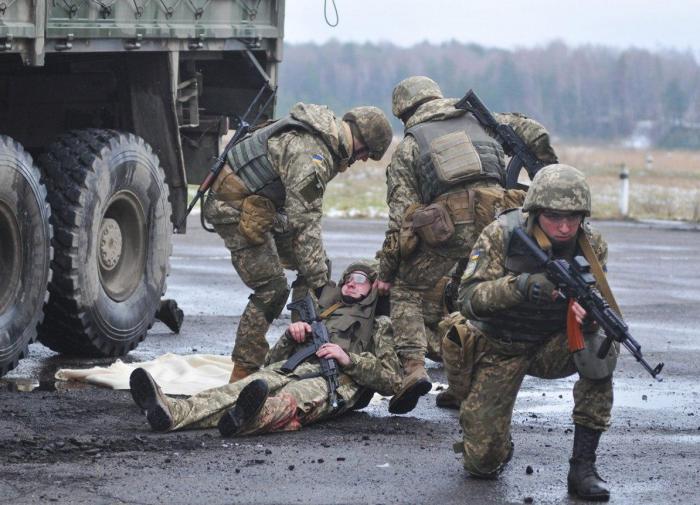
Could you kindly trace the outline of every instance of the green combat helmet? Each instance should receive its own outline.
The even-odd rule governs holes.
[[[350,109],[343,117],[342,120],[350,124],[354,136],[359,133],[359,137],[369,149],[369,157],[374,160],[380,160],[387,150],[393,137],[392,128],[386,116],[382,110],[373,106],[361,106]]]
[[[340,281],[340,286],[344,283],[347,276],[352,272],[358,271],[366,274],[370,282],[374,282],[377,277],[379,262],[376,260],[368,260],[358,260],[351,263],[344,271]]]
[[[546,209],[569,212],[580,212],[590,217],[591,209],[591,196],[589,187],[582,172],[571,166],[563,164],[553,164],[540,169],[533,179],[526,196],[522,210],[528,212]]]
[[[403,116],[420,105],[431,100],[444,98],[442,92],[437,83],[428,77],[424,76],[413,76],[403,80],[396,85],[392,94],[392,113],[398,118],[403,120]]]

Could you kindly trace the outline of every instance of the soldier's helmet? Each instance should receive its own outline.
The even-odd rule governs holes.
[[[590,189],[582,172],[571,166],[563,164],[551,164],[539,170],[532,181],[523,204],[523,210],[528,212],[546,209],[570,212],[580,212],[590,217],[591,207],[591,198]]]
[[[424,76],[413,76],[403,80],[396,85],[392,94],[392,112],[397,118],[401,119],[409,111],[430,100],[443,98],[442,92],[437,83],[428,77]]]
[[[391,143],[393,136],[392,128],[386,116],[382,110],[373,106],[361,106],[350,109],[343,117],[342,120],[350,124],[354,135],[359,134],[362,141],[369,149],[369,157],[374,160],[380,160],[383,156]]]
[[[374,260],[359,260],[354,262],[353,262],[344,270],[339,284],[342,285],[349,274],[357,271],[365,273],[368,277],[370,282],[374,282],[376,280],[378,272],[378,261]]]

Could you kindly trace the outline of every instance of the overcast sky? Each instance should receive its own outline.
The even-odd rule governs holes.
[[[343,41],[370,42],[386,41],[406,47],[426,40],[435,43],[453,40],[476,43],[489,47],[513,48],[542,45],[556,38],[570,45],[594,44],[622,48],[634,46],[650,49],[689,49],[700,56],[700,0],[404,0],[335,0],[340,21],[336,28],[329,27],[324,20],[324,0],[286,0],[285,39],[294,43],[311,41],[321,43],[333,38]],[[327,13],[331,22],[335,21],[332,0],[327,1]]]

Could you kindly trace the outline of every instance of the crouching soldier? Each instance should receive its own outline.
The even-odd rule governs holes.
[[[607,243],[584,220],[591,212],[590,191],[582,173],[573,167],[562,165],[550,165],[540,170],[533,180],[522,208],[506,212],[484,229],[474,247],[459,289],[459,306],[467,324],[456,325],[443,340],[444,355],[460,359],[444,359],[451,393],[461,400],[460,419],[463,435],[464,468],[475,477],[496,478],[512,455],[511,420],[515,401],[525,375],[548,379],[564,378],[578,372],[579,376],[573,388],[574,407],[573,420],[575,427],[573,450],[567,482],[569,493],[590,500],[608,501],[609,492],[596,470],[596,452],[601,434],[608,428],[613,399],[612,378],[618,351],[614,345],[604,360],[595,355],[605,336],[595,323],[589,322],[584,309],[577,302],[567,302],[519,241],[513,239],[515,229],[522,228],[550,256],[571,261],[576,256],[584,256],[591,265],[599,264],[598,286],[604,282],[603,272],[607,255]],[[568,347],[568,334],[584,333],[585,349],[572,353]]]

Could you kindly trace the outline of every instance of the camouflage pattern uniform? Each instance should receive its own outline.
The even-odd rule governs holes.
[[[267,383],[270,393],[259,415],[239,433],[243,435],[275,431],[286,431],[297,430],[302,426],[341,414],[353,408],[368,389],[384,395],[393,395],[400,385],[399,362],[393,348],[393,341],[390,319],[384,316],[373,317],[366,335],[361,335],[362,320],[371,313],[369,305],[376,302],[376,291],[360,302],[363,306],[358,311],[356,305],[344,305],[332,313],[325,321],[332,342],[341,346],[349,355],[352,364],[341,368],[338,394],[344,401],[339,409],[333,410],[328,398],[328,387],[325,379],[319,376],[320,366],[315,358],[303,363],[291,374],[285,375],[280,369],[284,363],[300,346],[286,332],[266,356],[266,365],[258,371],[239,381],[206,391],[183,400],[170,398],[166,400],[174,421],[171,430],[187,428],[215,428],[224,413],[234,405],[241,390],[253,380],[262,379]],[[340,300],[339,296],[325,296],[325,289],[321,298],[322,308]]]
[[[505,213],[484,229],[474,247],[460,286],[459,303],[462,314],[470,321],[458,323],[460,336],[449,333],[443,342],[445,352],[460,358],[445,362],[451,392],[461,396],[460,422],[463,429],[464,468],[475,476],[491,476],[497,474],[512,454],[510,427],[515,400],[525,375],[550,379],[566,377],[578,372],[573,358],[567,347],[567,301],[561,300],[544,305],[529,302],[520,285],[517,276],[542,271],[509,248],[509,238],[517,225],[523,228],[532,236],[535,225],[534,210],[529,215],[518,209]],[[608,428],[613,398],[611,377],[596,381],[580,377],[573,389],[574,402],[573,419],[576,424],[599,433]],[[578,233],[585,233],[599,262],[604,266],[607,256],[607,244],[586,222]],[[574,241],[566,247],[552,250],[553,256],[569,260],[581,253]],[[567,207],[557,200],[557,194],[549,194],[549,208]],[[535,191],[545,191],[548,182],[545,177]]]
[[[212,190],[205,203],[205,216],[223,239],[230,252],[232,264],[243,282],[254,291],[241,317],[238,327],[232,356],[235,366],[249,372],[257,370],[261,365],[269,348],[265,336],[270,324],[281,312],[290,292],[283,269],[297,270],[298,274],[293,297],[302,296],[305,291],[323,286],[328,280],[328,264],[321,234],[322,201],[326,185],[340,172],[345,170],[353,153],[353,140],[348,122],[338,119],[326,106],[298,103],[290,111],[291,118],[306,125],[307,129],[295,128],[285,130],[270,137],[267,143],[267,158],[280,180],[285,192],[283,208],[278,208],[272,229],[264,234],[264,243],[252,244],[239,230],[241,215],[240,205],[235,205]],[[391,139],[391,128],[380,110],[383,120],[365,130],[365,140],[377,139],[388,146]],[[360,107],[352,110],[376,109],[367,107]],[[382,153],[369,153],[374,158]]]
[[[427,350],[425,319],[422,307],[423,295],[437,284],[441,277],[446,276],[461,257],[470,250],[476,238],[476,229],[473,224],[456,224],[454,235],[448,242],[437,247],[431,247],[421,242],[414,253],[404,259],[399,252],[399,233],[405,212],[413,204],[428,204],[421,198],[421,189],[417,173],[420,163],[420,152],[418,144],[412,135],[406,135],[398,145],[387,169],[387,203],[389,207],[389,225],[382,248],[377,254],[380,260],[379,279],[393,284],[391,290],[391,316],[394,329],[397,351],[403,363],[408,360],[423,360]],[[519,114],[496,114],[497,120],[511,125],[521,137],[533,147],[541,159],[555,161],[556,157],[550,145],[547,132],[540,124]],[[466,111],[455,109],[456,99],[433,98],[421,104],[405,121],[406,129],[425,123],[442,121],[464,116]],[[492,178],[463,183],[450,189],[459,191],[477,187],[496,186],[500,183]],[[505,167],[502,151],[499,160],[502,171]],[[401,117],[394,109],[395,116]]]

